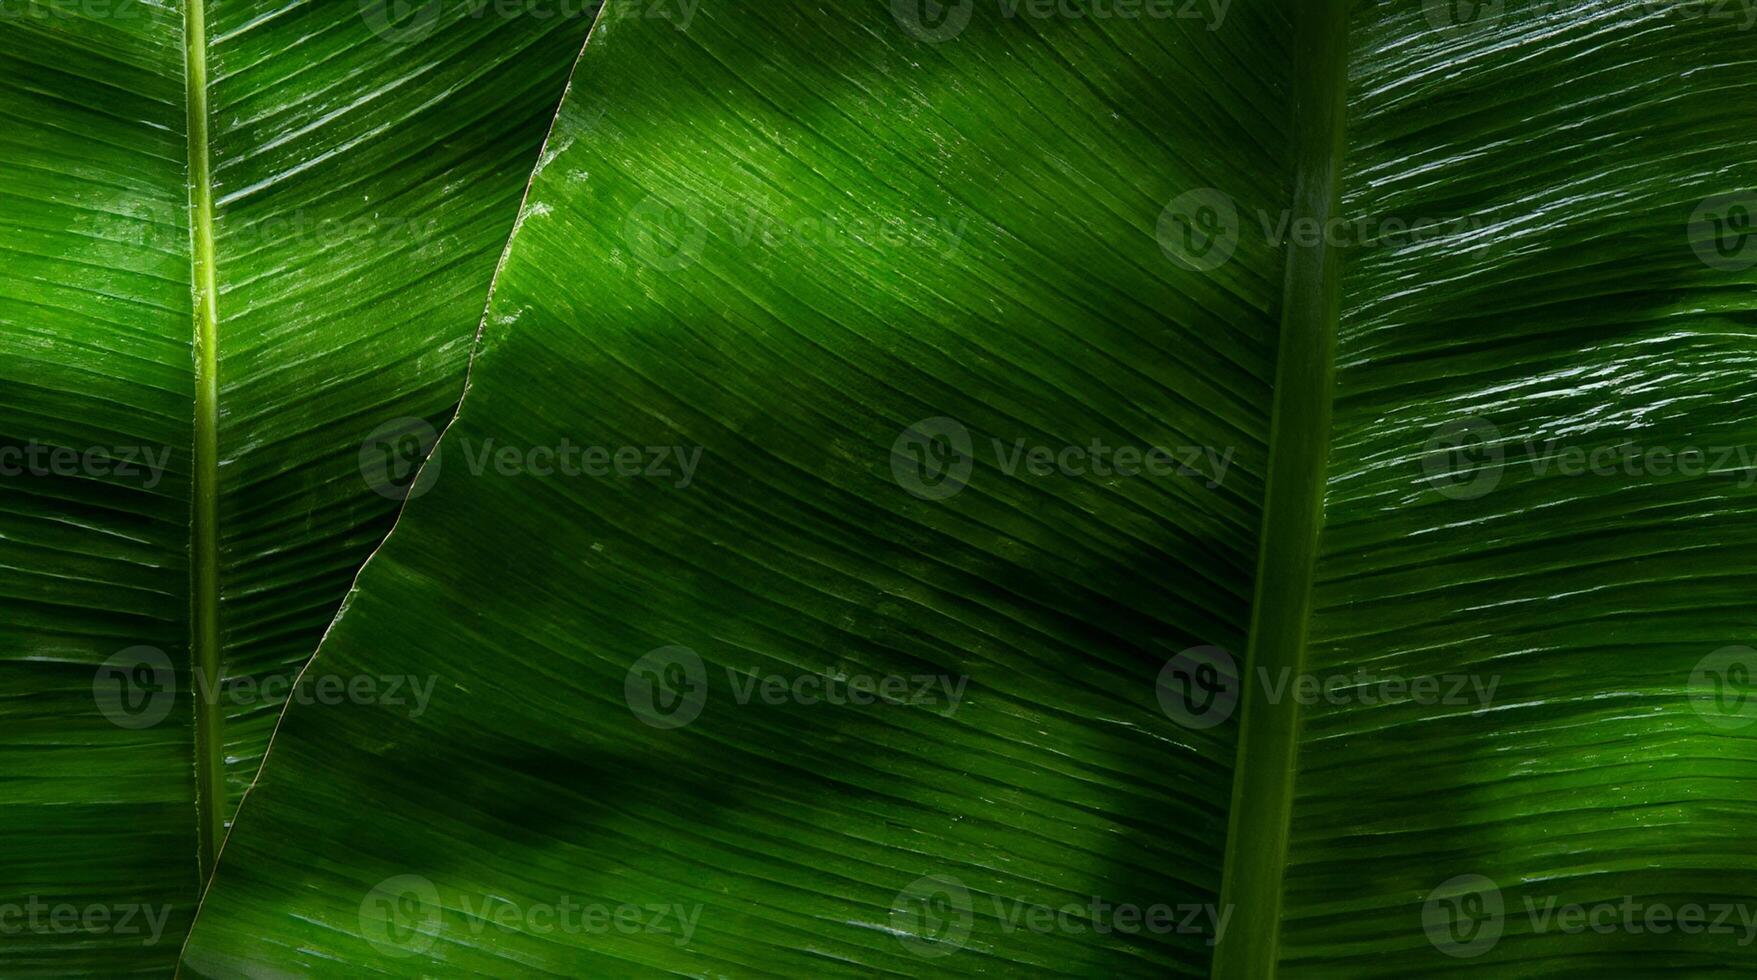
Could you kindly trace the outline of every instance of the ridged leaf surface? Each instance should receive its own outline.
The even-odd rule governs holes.
[[[217,0],[197,9],[120,0],[114,3],[12,3],[0,25],[0,355],[0,774],[0,902],[7,908],[0,974],[168,972],[194,911],[203,863],[256,771],[286,693],[262,682],[289,678],[309,657],[362,561],[387,531],[400,491],[385,460],[380,430],[421,433],[417,420],[444,421],[456,400],[490,280],[588,20],[492,16],[389,19],[384,5]],[[219,683],[197,682],[204,661]]]

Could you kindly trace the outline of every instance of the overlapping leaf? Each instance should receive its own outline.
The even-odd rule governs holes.
[[[585,974],[916,972],[931,958],[974,972],[1202,973],[1208,960],[1232,743],[1229,730],[1180,729],[1160,707],[1155,683],[1169,655],[1202,640],[1241,646],[1264,464],[1278,258],[1258,237],[1206,273],[1160,224],[1174,195],[1225,180],[1253,211],[1278,209],[1287,194],[1284,79],[1286,31],[1279,6],[1236,5],[1221,32],[1212,21],[1012,18],[977,6],[968,20],[920,21],[907,4],[703,3],[688,26],[618,13],[614,0],[588,45],[501,274],[466,402],[396,534],[372,562],[318,662],[324,672],[435,676],[432,705],[418,717],[380,705],[290,710],[184,959],[196,974],[266,969]],[[1061,916],[1090,932],[1075,944],[1040,926],[1044,912]],[[1155,916],[1117,928],[1117,905]],[[1146,473],[1145,450],[1171,453]]]
[[[271,682],[304,664],[361,562],[386,530],[398,495],[371,440],[380,426],[402,436],[450,413],[490,278],[588,18],[478,16],[433,6],[397,21],[385,5],[223,1],[200,8],[122,1],[10,3],[0,24],[0,138],[8,162],[0,186],[0,589],[1,855],[0,974],[167,972],[194,911],[201,853],[254,775],[282,699]],[[220,641],[210,653],[222,686],[198,684],[192,640],[206,611],[217,611]],[[216,297],[218,347],[197,350],[198,295]],[[211,499],[219,535],[192,544],[192,522]],[[214,432],[213,454],[198,450],[202,426]],[[197,375],[215,382],[216,398],[203,397]]]
[[[471,392],[433,484],[368,573],[322,655],[329,670],[435,674],[439,693],[420,719],[366,706],[294,709],[187,952],[195,972],[368,963],[376,971],[1204,973],[1212,936],[1101,930],[1097,904],[1213,904],[1236,718],[1206,729],[1151,696],[1165,658],[1197,642],[1242,650],[1263,476],[1279,259],[1247,227],[1288,201],[1284,18],[1266,5],[1237,5],[1222,32],[914,4],[746,9],[709,3],[689,32],[618,20],[590,46],[502,274]],[[1343,219],[1315,240],[1345,254],[1334,372],[1281,413],[1334,410],[1307,640],[1291,661],[1325,696],[1292,702],[1301,679],[1243,675],[1299,737],[1292,812],[1252,813],[1234,825],[1290,839],[1280,930],[1266,960],[1291,974],[1398,975],[1442,969],[1749,973],[1750,643],[1748,348],[1753,271],[1750,21],[1732,4],[1356,4],[1348,21],[1347,128],[1339,159],[1298,159],[1306,176],[1339,168]],[[1004,464],[1007,447],[1064,447],[1096,443],[1238,446],[1234,473],[1213,488],[1066,471],[1052,450],[1039,477]],[[798,679],[851,676],[966,680],[954,704],[812,704]],[[1237,258],[1212,262],[1188,246],[1231,206],[1245,217]],[[1275,915],[1269,901],[1213,916]],[[943,247],[964,214],[979,230]]]
[[[1405,975],[1450,967],[1505,970],[1749,975],[1752,857],[1743,840],[1757,801],[1757,753],[1739,674],[1756,662],[1757,608],[1751,604],[1757,431],[1751,363],[1757,246],[1737,215],[1757,204],[1752,25],[1737,5],[1630,3],[1486,5],[1471,18],[1361,4],[1353,21],[1344,212],[1369,236],[1350,256],[1340,326],[1334,440],[1306,669],[1372,695],[1386,678],[1433,680],[1427,692],[1306,707],[1292,829],[1282,961],[1290,974]],[[1733,931],[1677,928],[1679,912],[1723,905]]]

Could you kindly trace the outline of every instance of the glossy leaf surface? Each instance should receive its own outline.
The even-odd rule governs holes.
[[[434,678],[427,711],[372,704],[289,712],[184,961],[194,973],[224,975],[248,961],[297,972],[340,961],[383,972],[727,973],[848,974],[921,969],[924,955],[991,972],[1056,969],[1147,976],[1205,971],[1215,923],[1178,912],[1182,929],[1108,931],[1074,947],[1019,918],[1072,903],[1197,908],[1215,901],[1232,736],[1178,727],[1161,708],[1156,683],[1168,656],[1202,639],[1241,642],[1264,464],[1278,258],[1260,239],[1210,275],[1167,259],[1159,225],[1177,190],[1249,174],[1237,193],[1260,209],[1286,197],[1284,81],[1245,69],[1285,59],[1279,8],[1234,9],[1223,33],[1200,21],[1019,21],[978,9],[955,39],[895,15],[891,4],[704,3],[688,27],[609,9],[590,41],[501,274],[468,396],[398,533],[376,557],[325,648],[323,672]],[[1039,473],[1017,447],[1087,448],[1168,449],[1157,473]],[[592,922],[619,908],[645,917],[639,929]],[[863,682],[890,700],[833,704]]]
[[[1380,235],[1351,251],[1342,289],[1333,444],[1306,668],[1314,676],[1432,678],[1434,687],[1390,702],[1305,706],[1282,938],[1286,972],[1400,976],[1452,966],[1491,972],[1748,975],[1757,959],[1751,936],[1753,860],[1746,833],[1757,806],[1757,701],[1746,707],[1757,620],[1751,599],[1757,512],[1757,384],[1751,375],[1757,244],[1739,225],[1738,208],[1757,206],[1752,23],[1740,5],[1622,3],[1518,4],[1439,26],[1422,10],[1360,6],[1353,16],[1344,214]],[[1434,221],[1426,235],[1384,235],[1389,218]],[[1692,904],[1723,923],[1716,931],[1676,926]]]
[[[636,19],[607,21],[593,37],[497,286],[485,348],[431,486],[371,566],[319,658],[327,671],[434,677],[432,708],[416,718],[389,705],[293,708],[185,957],[192,972],[365,963],[378,972],[1163,974],[1397,976],[1450,969],[1748,975],[1751,674],[1749,324],[1754,279],[1751,24],[1728,5],[1363,3],[1314,19],[1240,1],[1217,27],[1005,15],[991,7],[707,4],[687,33]],[[1219,486],[1069,472],[1052,450],[1040,475],[1004,466],[1005,448],[1083,444],[1238,446]],[[954,713],[937,704],[814,704],[798,678],[916,676],[968,679]],[[1217,956],[1206,934],[1117,929],[1116,906],[1157,904],[1230,923]],[[617,447],[701,450],[694,469],[615,474]],[[1232,750],[1281,740],[1283,767],[1232,776]],[[603,448],[598,474],[542,473],[570,446]],[[1335,70],[1288,74],[1289,52],[1335,44]],[[1339,103],[1334,147],[1287,116]],[[1309,590],[1263,592],[1309,544]],[[968,212],[978,224],[949,251],[916,240]],[[1277,364],[1277,315],[1320,336]],[[1310,492],[1263,484],[1287,459],[1316,469]],[[1228,232],[1237,252],[1211,259],[1200,232]],[[1303,417],[1329,418],[1321,440],[1288,437]],[[1207,712],[1225,690],[1243,694],[1244,712]]]
[[[359,566],[387,529],[401,491],[388,476],[374,432],[398,419],[445,419],[456,399],[493,270],[588,21],[453,15],[390,21],[383,5],[218,1],[193,9],[120,0],[113,3],[13,3],[0,23],[0,137],[8,163],[0,185],[0,599],[0,778],[6,785],[0,816],[0,903],[21,908],[0,944],[0,974],[168,972],[193,912],[204,861],[256,771],[291,674],[309,658]],[[195,342],[211,308],[211,344]]]

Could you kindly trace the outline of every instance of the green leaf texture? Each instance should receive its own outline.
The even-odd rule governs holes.
[[[185,957],[193,973],[351,965],[384,973],[993,973],[1403,976],[1429,973],[1750,975],[1753,743],[1752,485],[1757,476],[1750,355],[1757,256],[1751,17],[1738,4],[1361,2],[1293,22],[1277,4],[1235,4],[1221,26],[1015,15],[987,6],[734,7],[709,0],[688,32],[634,18],[607,20],[589,45],[500,278],[468,399],[406,523],[369,567],[318,661],[328,673],[432,677],[432,705],[295,706],[230,847]],[[1220,485],[1007,469],[1001,448],[1082,444],[1236,446]],[[1210,728],[1183,724],[1161,670],[1195,643],[1243,651],[1244,712]],[[823,675],[968,677],[954,713],[941,704],[824,705],[761,684]],[[600,447],[701,449],[695,470],[593,476],[543,475],[567,446]],[[1214,904],[1234,937],[1121,930],[1095,905]],[[1237,255],[1215,265],[1184,234],[1234,208]],[[1291,54],[1336,42],[1347,64],[1293,71]],[[1341,105],[1337,147],[1293,109]],[[931,235],[967,214],[973,226],[950,251]],[[1233,750],[1276,763],[1230,777]]]
[[[5,921],[0,974],[168,972],[194,910],[200,875],[239,796],[253,779],[283,699],[256,685],[302,666],[399,502],[371,436],[387,422],[446,418],[455,401],[490,279],[589,18],[474,17],[433,6],[396,20],[382,4],[223,0],[192,8],[139,2],[32,2],[9,5],[0,26],[0,134],[8,164],[0,180],[0,722],[0,833],[0,904],[49,908]],[[390,430],[419,442],[420,425],[406,421]],[[201,663],[222,686],[198,684]],[[141,906],[163,919],[149,931]]]
[[[1210,273],[1171,260],[1160,221],[1179,192],[1226,183],[1253,213],[1287,199],[1287,24],[1279,5],[1236,3],[1225,21],[1013,18],[976,4],[969,22],[912,19],[908,4],[704,1],[686,29],[612,0],[587,46],[503,268],[465,402],[391,540],[370,562],[312,673],[432,680],[431,704],[294,705],[231,840],[185,957],[185,972],[223,977],[244,968],[378,973],[860,975],[928,970],[1157,976],[1207,971],[1234,743],[1231,728],[1183,729],[1162,710],[1156,685],[1168,656],[1200,642],[1242,647],[1263,486],[1281,260],[1259,236]],[[1020,447],[1087,448],[1171,451],[1169,473],[1045,475],[1007,462]],[[826,703],[808,692],[857,697],[860,679],[909,678],[879,703]],[[1076,944],[1033,925],[1048,911],[1086,933]],[[1113,929],[1119,904],[1174,927]]]
[[[1757,211],[1757,85],[1749,11],[1738,5],[1607,2],[1559,5],[1512,3],[1469,20],[1432,19],[1420,5],[1357,5],[1352,19],[1344,214],[1374,233],[1350,253],[1342,285],[1333,442],[1306,668],[1316,676],[1440,677],[1438,695],[1306,707],[1286,881],[1283,966],[1288,975],[1407,976],[1460,968],[1505,975],[1750,975],[1757,951],[1737,910],[1714,933],[1677,927],[1686,906],[1740,903],[1748,917],[1757,858],[1748,841],[1757,806],[1756,705],[1740,701],[1740,671],[1756,664],[1757,380],[1753,376],[1757,242],[1739,232],[1738,205]],[[1385,231],[1387,219],[1439,221],[1426,237]],[[1541,915],[1578,904],[1594,917],[1589,926]]]

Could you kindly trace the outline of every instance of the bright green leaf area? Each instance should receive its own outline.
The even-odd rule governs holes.
[[[1181,728],[1160,708],[1155,683],[1169,655],[1201,641],[1242,649],[1265,464],[1280,258],[1259,238],[1210,275],[1169,262],[1156,235],[1168,201],[1185,188],[1225,184],[1250,209],[1278,209],[1288,192],[1286,80],[1288,30],[1278,5],[1236,6],[1222,33],[1195,21],[1013,21],[981,9],[957,39],[933,45],[903,29],[886,0],[844,4],[703,2],[687,30],[611,5],[589,41],[500,275],[465,404],[391,540],[374,558],[317,664],[325,673],[434,678],[431,704],[292,708],[231,843],[185,958],[186,971],[227,976],[248,961],[283,970],[448,973],[861,975],[929,969],[1148,976],[1205,973],[1215,924],[1180,910],[1216,902],[1234,732]],[[1090,446],[1213,447],[1188,476],[1047,478],[1006,464],[1018,446]],[[1067,921],[1092,924],[1091,902],[1166,909],[1185,930],[1092,932],[1077,942],[1023,923],[1075,903]],[[830,704],[761,693],[822,676],[911,679],[900,703]],[[643,447],[635,477],[541,476],[563,447]],[[683,673],[701,711],[688,725],[653,701],[648,669]],[[975,461],[967,474],[942,472],[915,433],[967,434]],[[968,935],[926,934],[899,894],[968,914]],[[592,924],[591,915],[650,906],[643,929]],[[668,455],[660,475],[644,447],[680,447],[695,469]]]
[[[1713,684],[1757,646],[1757,270],[1757,241],[1713,233],[1741,199],[1757,207],[1757,76],[1751,71],[1757,38],[1737,6],[1627,2],[1553,5],[1509,2],[1498,21],[1438,31],[1418,4],[1358,5],[1352,18],[1343,215],[1392,239],[1349,250],[1342,282],[1333,435],[1305,669],[1315,675],[1437,677],[1437,691],[1391,703],[1312,703],[1303,714],[1281,943],[1285,973],[1405,976],[1451,966],[1509,976],[1559,972],[1749,976],[1757,958],[1748,923],[1757,862],[1749,831],[1757,817],[1757,703],[1715,702]],[[1471,426],[1481,451],[1437,480],[1429,440]],[[1503,903],[1500,939],[1474,947],[1473,919],[1446,920],[1473,895]],[[1437,220],[1441,232],[1420,242],[1385,227],[1388,218]],[[1435,890],[1465,874],[1493,883],[1458,895]],[[1676,924],[1690,906],[1720,905],[1689,931]]]
[[[403,516],[327,637],[313,673],[431,686],[431,696],[292,706],[223,858],[184,956],[184,973],[687,975],[1418,975],[1433,972],[1750,975],[1756,749],[1752,348],[1757,152],[1751,24],[1707,4],[1363,2],[1328,20],[1274,0],[1235,0],[1220,20],[1033,17],[1009,6],[904,4],[704,1],[687,24],[611,0],[570,86],[498,277],[465,402]],[[1242,670],[1244,711],[1198,726],[1162,672],[1196,645],[1225,647]],[[1066,448],[1194,447],[1193,473],[1131,478]],[[1301,129],[1323,104],[1343,106],[1336,148]],[[1342,220],[1308,243],[1300,223],[1334,197]],[[1172,928],[1130,928],[1120,908],[1167,910]],[[1229,208],[1239,217],[1230,257],[1206,251]],[[1336,73],[1294,66],[1336,43]],[[1234,773],[1239,748],[1279,767]],[[856,679],[899,692],[859,704]],[[1271,482],[1310,466],[1321,482]],[[1322,443],[1299,422],[1329,417]]]
[[[398,492],[363,477],[362,446],[387,422],[449,416],[497,259],[589,19],[469,18],[390,22],[382,5],[222,0],[193,8],[119,0],[113,3],[17,2],[0,19],[0,466],[0,907],[0,975],[169,973],[194,912],[201,876],[240,797],[255,775],[284,698],[261,686],[304,665],[360,565],[388,528]],[[213,345],[195,345],[211,299]],[[200,663],[217,683],[198,683]]]

